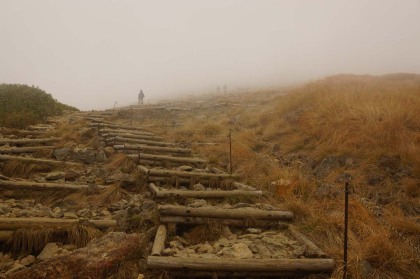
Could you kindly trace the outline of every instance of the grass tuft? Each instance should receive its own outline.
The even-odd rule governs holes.
[[[13,253],[20,254],[36,254],[42,251],[46,244],[52,242],[62,242],[68,244],[73,244],[79,247],[84,246],[93,239],[101,236],[102,232],[93,227],[84,225],[78,224],[70,227],[52,228],[20,229],[14,232],[7,242],[8,245]]]

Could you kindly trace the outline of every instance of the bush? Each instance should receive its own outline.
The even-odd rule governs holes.
[[[24,128],[30,125],[45,121],[48,117],[62,115],[65,110],[77,110],[76,108],[63,104],[54,99],[51,95],[36,87],[17,84],[0,84],[0,126],[11,128]]]

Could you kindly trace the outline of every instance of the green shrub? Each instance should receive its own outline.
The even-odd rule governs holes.
[[[0,127],[19,128],[24,128],[30,125],[45,121],[50,116],[55,116],[62,115],[65,110],[77,110],[76,108],[63,104],[54,99],[51,95],[42,90],[37,87],[17,84],[0,84]]]

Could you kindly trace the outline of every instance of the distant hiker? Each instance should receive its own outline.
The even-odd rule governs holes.
[[[143,100],[145,96],[142,90],[141,89],[138,95],[138,105],[141,105],[139,104],[143,105]]]

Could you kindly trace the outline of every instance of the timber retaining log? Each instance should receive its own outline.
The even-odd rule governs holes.
[[[32,153],[37,152],[41,150],[54,148],[54,146],[33,146],[31,147],[18,147],[4,148],[0,148],[0,154],[13,154]]]
[[[97,220],[75,219],[61,219],[40,217],[20,218],[14,218],[0,217],[0,230],[14,230],[35,227],[65,226],[72,225],[82,221],[83,222],[89,222],[94,226],[99,229],[107,229],[116,226],[116,220],[104,219],[106,220]]]
[[[199,270],[204,271],[208,270],[221,271],[256,272],[296,272],[298,276],[300,272],[330,272],[334,267],[334,261],[331,259],[229,259],[207,258],[170,257],[152,256],[147,257],[147,263],[148,267],[153,268],[169,270],[173,269],[192,270]]]
[[[0,155],[0,161],[13,161],[11,160],[21,161],[29,163],[35,163],[51,165],[59,165],[78,166],[82,166],[82,164],[80,163],[71,162],[54,160],[44,159],[35,158],[29,157],[18,156],[6,155]]]
[[[232,218],[230,219],[255,218],[261,220],[292,220],[294,217],[293,213],[289,211],[271,210],[264,210],[253,208],[245,208],[225,209],[217,207],[207,207],[195,208],[183,206],[171,205],[160,205],[159,208],[161,215],[189,216],[195,217],[218,218]]]
[[[125,144],[123,145],[113,145],[114,149],[119,150],[129,150],[137,152],[146,151],[158,152],[169,153],[173,153],[177,154],[177,153],[186,155],[187,154],[191,154],[191,149],[180,148],[168,147],[148,146],[146,145],[137,145]]]
[[[4,180],[0,180],[0,189],[18,189],[41,190],[47,189],[56,190],[80,190],[87,189],[91,187],[98,189],[104,189],[108,186],[96,185],[82,185],[62,183],[41,183],[29,181],[18,181]]]
[[[53,138],[44,138],[26,139],[0,139],[0,145],[9,144],[21,145],[37,143],[47,143],[56,142],[60,140],[60,138],[55,138],[55,137]]]

